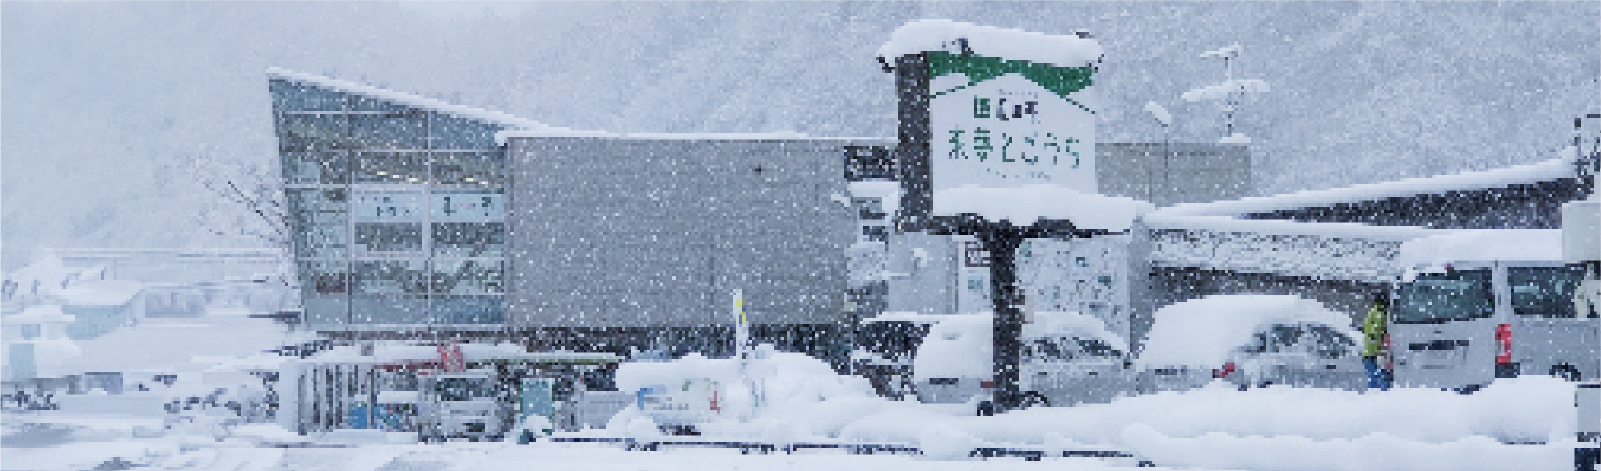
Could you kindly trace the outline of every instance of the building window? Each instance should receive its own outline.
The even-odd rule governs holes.
[[[505,238],[505,230],[504,223],[433,223],[433,256],[438,257],[497,257],[504,256]]]
[[[356,223],[355,228],[355,241],[359,255],[370,255],[419,252],[423,251],[422,224],[414,223]]]
[[[1074,257],[1074,266],[1081,268],[1086,268],[1089,266],[1086,257]]]
[[[887,242],[888,227],[884,226],[863,226],[862,232],[863,234],[863,240],[869,242]]]
[[[409,113],[364,114],[350,114],[350,133],[354,145],[361,148],[378,149],[425,149],[427,145],[427,120],[421,112]]]
[[[319,152],[285,152],[283,169],[285,182],[290,185],[307,184],[318,184],[341,185],[349,183],[349,171],[347,154],[343,151],[323,151]]]
[[[352,147],[348,131],[348,121],[345,115],[339,114],[283,114],[277,119],[280,150],[285,152],[308,151],[322,151],[348,149]]]
[[[442,185],[461,185],[480,188],[500,188],[504,181],[504,159],[496,152],[433,152],[432,157],[432,168],[434,183]]]
[[[427,154],[414,152],[361,152],[356,154],[354,177],[355,183],[378,184],[425,184],[428,176]]]
[[[341,258],[346,255],[347,243],[348,202],[346,189],[287,189],[286,196],[294,228],[293,240],[296,256],[302,258]]]
[[[433,292],[438,294],[459,295],[496,295],[504,293],[504,262],[500,260],[471,260],[439,261],[435,260],[433,264],[432,278]]]
[[[883,220],[887,218],[887,213],[883,207],[882,198],[857,197],[852,199],[852,203],[857,211],[859,219],[864,221],[873,220]]]

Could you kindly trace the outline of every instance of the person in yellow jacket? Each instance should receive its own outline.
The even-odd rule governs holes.
[[[1364,347],[1362,352],[1363,362],[1367,375],[1369,389],[1389,390],[1389,373],[1385,368],[1381,368],[1381,357],[1388,358],[1388,297],[1386,291],[1380,291],[1373,296],[1371,306],[1363,323]]]

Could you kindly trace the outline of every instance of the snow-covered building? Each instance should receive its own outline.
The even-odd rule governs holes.
[[[1538,163],[1489,170],[1270,196],[1167,207],[1145,215],[1143,222],[1149,229],[1152,298],[1140,311],[1147,314],[1162,306],[1207,295],[1238,293],[1299,294],[1356,317],[1362,313],[1371,294],[1401,277],[1419,259],[1452,245],[1480,252],[1535,249],[1560,250],[1560,208],[1563,203],[1585,198],[1594,186],[1576,167],[1577,152],[1570,146],[1553,159]]]
[[[269,73],[306,321],[310,328],[344,338],[509,338],[535,348],[667,349],[723,352],[733,332],[727,306],[735,289],[743,291],[756,338],[789,348],[842,357],[844,352],[845,247],[853,241],[850,210],[839,164],[848,149],[888,145],[888,139],[814,138],[796,134],[623,134],[569,130],[364,85],[274,68]]]

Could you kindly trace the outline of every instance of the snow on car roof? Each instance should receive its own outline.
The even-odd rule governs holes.
[[[1454,262],[1477,261],[1562,261],[1562,229],[1481,229],[1476,230],[1457,230],[1450,233],[1411,240],[1401,245],[1398,260],[1402,267],[1414,268],[1437,267]]]
[[[1222,364],[1231,350],[1247,343],[1257,328],[1275,323],[1292,323],[1307,322],[1324,324],[1355,340],[1360,338],[1347,315],[1329,309],[1319,302],[1291,295],[1214,295],[1170,305],[1159,310],[1153,315],[1153,325],[1146,337],[1137,361],[1141,368],[1179,366],[1214,368]]]
[[[891,39],[879,48],[877,56],[889,64],[893,64],[895,58],[905,55],[933,51],[947,50],[959,39],[965,39],[969,50],[978,55],[1068,67],[1087,67],[1102,57],[1101,45],[1086,33],[1082,35],[1050,35],[1014,29],[983,26],[944,19],[924,19],[908,22],[891,34]]]
[[[1044,311],[1034,313],[1033,322],[1023,325],[1024,337],[1044,336],[1054,334],[1061,334],[1091,337],[1103,341],[1109,346],[1121,352],[1129,352],[1127,342],[1121,336],[1117,335],[1106,329],[1105,321],[1092,316],[1070,311]]]

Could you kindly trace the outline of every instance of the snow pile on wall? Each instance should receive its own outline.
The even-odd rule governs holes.
[[[909,54],[916,54],[928,51],[952,51],[957,39],[966,39],[969,50],[978,55],[1067,67],[1087,67],[1102,58],[1102,49],[1096,40],[1086,37],[1042,34],[1015,29],[991,27],[942,19],[927,19],[908,22],[896,30],[888,41],[879,48],[877,56],[889,64],[894,64],[895,58]]]
[[[1352,327],[1349,316],[1330,310],[1318,302],[1291,295],[1215,295],[1166,306],[1154,313],[1152,326],[1145,340],[1143,350],[1136,361],[1138,367],[1193,366],[1203,368],[1216,368],[1222,365],[1231,349],[1247,344],[1256,327],[1276,322],[1317,322],[1329,325],[1355,340],[1362,338]]]
[[[1129,229],[1137,217],[1154,209],[1154,204],[1129,198],[1080,193],[1072,189],[1051,185],[1025,185],[1019,188],[988,188],[965,185],[961,187],[936,191],[933,196],[933,213],[937,216],[948,216],[971,214],[982,216],[991,221],[1009,220],[1014,226],[1028,226],[1041,219],[1069,220],[1079,229],[1101,229],[1113,231],[1124,231]]]
[[[1416,239],[1402,244],[1398,260],[1403,267],[1412,268],[1441,267],[1450,262],[1504,260],[1509,261],[1562,261],[1562,229],[1484,229],[1480,230],[1458,230],[1451,233]]]

